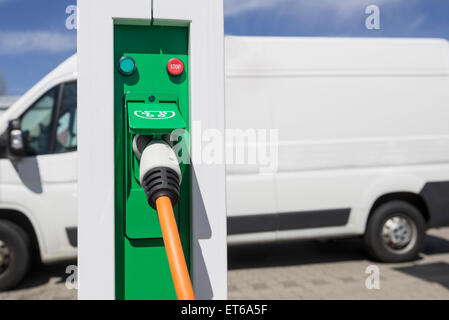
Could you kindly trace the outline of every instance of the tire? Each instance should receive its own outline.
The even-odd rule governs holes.
[[[24,230],[14,223],[6,220],[0,220],[0,244],[1,246],[0,259],[2,263],[0,266],[0,291],[8,290],[13,288],[24,278],[28,271],[32,260],[31,253],[30,239]]]
[[[414,206],[407,202],[398,200],[388,202],[376,208],[369,218],[364,239],[368,253],[375,259],[382,262],[398,262],[409,261],[417,258],[423,247],[426,227],[426,223],[421,212]]]

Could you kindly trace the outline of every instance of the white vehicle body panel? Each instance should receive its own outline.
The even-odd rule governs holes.
[[[279,148],[278,171],[261,174],[257,165],[227,165],[227,218],[257,217],[296,212],[311,212],[340,208],[351,208],[347,223],[337,226],[241,233],[228,235],[228,243],[355,236],[363,234],[369,213],[374,203],[383,195],[399,192],[420,193],[428,182],[449,181],[449,46],[447,41],[436,39],[353,39],[227,37],[225,41],[226,103],[226,125],[227,129],[268,128],[279,130]],[[35,161],[26,159],[14,166],[9,159],[0,159],[0,208],[20,211],[28,217],[36,231],[42,257],[45,262],[76,256],[76,250],[68,243],[64,228],[76,225],[76,176],[77,171],[76,152],[56,155],[38,156]],[[6,130],[8,121],[21,115],[36,99],[53,86],[76,79],[76,55],[44,78],[4,113],[0,119],[0,133]],[[28,170],[33,166],[39,168],[43,193],[33,192],[36,176],[30,175]]]
[[[55,154],[41,155],[14,160],[0,158],[0,210],[15,210],[26,216],[31,223],[35,231],[40,251],[41,258],[44,263],[69,258],[76,257],[76,249],[69,241],[66,228],[76,227],[77,223],[77,157],[76,152],[68,152]],[[4,132],[7,128],[9,120],[18,118],[38,99],[50,89],[63,83],[77,80],[76,66],[76,56],[72,56],[41,80],[6,111],[0,119],[0,134]]]
[[[228,218],[252,215],[258,216],[287,213],[318,211],[350,207],[349,221],[343,226],[319,227],[268,232],[232,234],[228,238],[229,242],[251,242],[269,238],[280,239],[328,237],[363,234],[371,207],[380,196],[394,192],[407,192],[419,194],[427,182],[449,181],[449,46],[447,40],[431,39],[359,39],[226,37],[226,106],[227,128],[275,128],[279,130],[279,148],[278,171],[270,175],[258,174],[258,167],[227,165],[228,195]]]

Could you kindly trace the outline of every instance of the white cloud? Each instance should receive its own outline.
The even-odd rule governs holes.
[[[414,31],[420,28],[423,23],[428,19],[428,15],[427,14],[423,14],[419,16],[414,20],[412,21],[408,27],[408,30],[409,32]]]
[[[224,12],[225,16],[234,16],[242,13],[264,9],[273,9],[273,15],[284,14],[287,12],[303,16],[325,10],[332,10],[337,15],[341,17],[346,17],[358,12],[362,8],[364,8],[369,5],[374,5],[395,4],[403,2],[407,5],[417,0],[224,0]]]
[[[20,54],[33,52],[48,53],[56,53],[76,50],[76,35],[69,33],[63,33],[44,31],[0,31],[0,55]]]
[[[273,7],[285,1],[281,0],[224,0],[224,12],[225,16],[237,15],[244,12],[256,10]]]

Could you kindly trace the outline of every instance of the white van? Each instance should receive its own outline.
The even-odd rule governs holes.
[[[280,38],[251,37],[227,37],[226,42],[226,128],[274,128],[279,130],[278,156],[278,171],[272,174],[259,174],[259,166],[228,165],[227,180],[228,238],[230,243],[251,242],[265,240],[280,240],[364,236],[369,252],[376,258],[383,261],[401,261],[415,257],[422,247],[426,228],[449,225],[449,44],[446,40],[430,39]]]
[[[414,258],[421,250],[426,228],[449,225],[449,45],[446,40],[430,39],[353,39],[226,37],[226,120],[228,129],[278,129],[278,169],[271,173],[261,173],[258,165],[227,165],[228,240],[229,244],[279,240],[364,236],[369,252],[381,261],[400,261]],[[12,288],[25,274],[34,251],[44,263],[76,256],[76,144],[76,56],[69,59],[42,80],[11,107],[0,119],[0,289]]]
[[[76,257],[77,195],[77,131],[76,116],[77,97],[76,72],[77,68],[76,57],[72,56],[38,83],[10,107],[0,118],[0,290],[11,288],[23,278],[34,258],[46,263]]]

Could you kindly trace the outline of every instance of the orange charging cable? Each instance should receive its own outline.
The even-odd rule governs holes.
[[[177,227],[170,198],[166,196],[161,196],[156,201],[156,206],[168,259],[169,264],[178,300],[195,300],[193,289],[189,273],[187,267]]]

